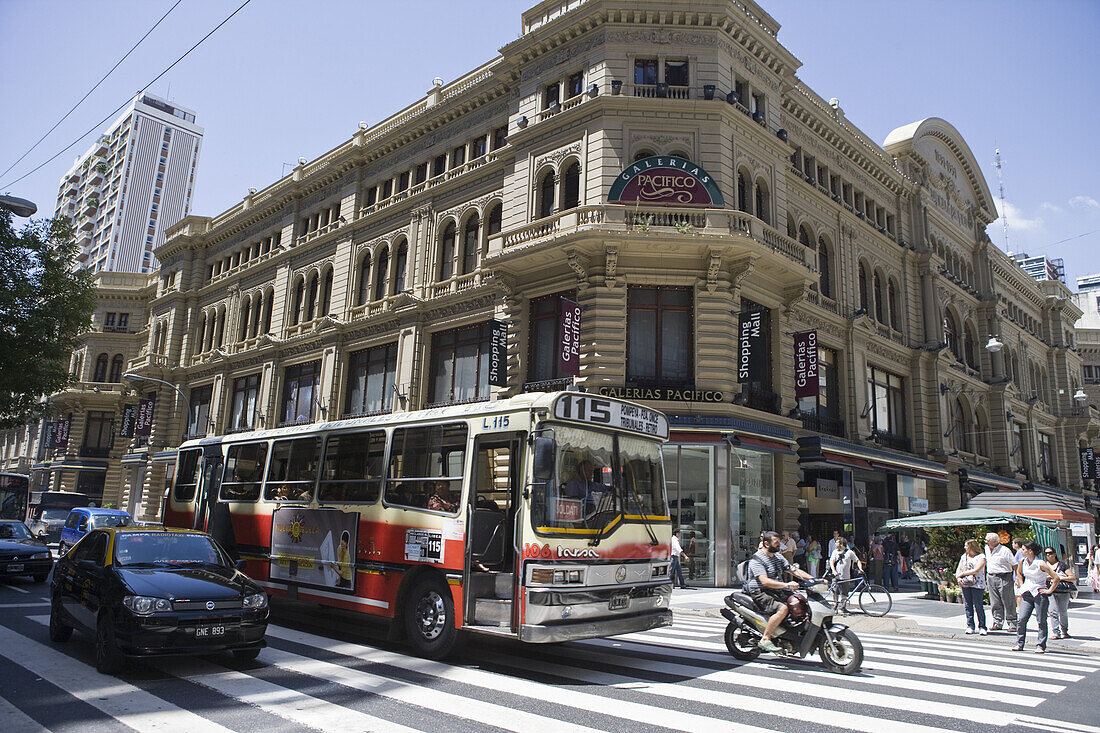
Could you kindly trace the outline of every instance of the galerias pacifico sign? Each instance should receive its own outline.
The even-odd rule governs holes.
[[[724,200],[712,177],[700,166],[685,159],[674,156],[653,156],[628,165],[616,178],[608,195],[608,203],[628,203],[658,205],[716,207],[724,207]]]

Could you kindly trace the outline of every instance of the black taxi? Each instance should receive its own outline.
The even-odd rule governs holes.
[[[95,665],[101,673],[117,672],[125,656],[155,656],[229,651],[240,659],[254,659],[264,645],[269,612],[268,599],[262,588],[240,571],[225,552],[207,533],[143,525],[92,530],[57,562],[51,585],[50,640],[57,642],[68,641],[75,627],[95,636]]]

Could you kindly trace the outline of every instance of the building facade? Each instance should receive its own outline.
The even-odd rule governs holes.
[[[1051,259],[1044,256],[1033,257],[1025,253],[1016,253],[1011,255],[1012,259],[1030,276],[1038,280],[1056,280],[1065,281],[1065,273],[1064,262],[1061,258]]]
[[[105,270],[124,272],[149,273],[157,267],[153,251],[164,243],[165,227],[176,223],[189,213],[203,131],[195,122],[194,112],[148,93],[139,94],[91,148],[77,159],[60,183],[56,212],[73,220],[80,251],[77,265],[97,272]]]
[[[1082,492],[1077,448],[1100,423],[1072,403],[1082,364],[1071,335],[1080,313],[1062,282],[1031,279],[984,235],[995,208],[977,162],[957,129],[935,117],[898,128],[879,146],[847,119],[837,100],[825,101],[797,79],[798,59],[777,41],[778,25],[758,4],[721,0],[643,2],[547,0],[523,14],[523,32],[498,57],[351,138],[216,217],[188,216],[168,231],[132,371],[180,388],[139,381],[145,405],[155,404],[148,445],[126,449],[118,496],[156,496],[170,473],[172,448],[186,437],[509,396],[522,391],[579,388],[637,400],[668,413],[673,432],[664,462],[674,521],[685,530],[695,582],[729,584],[765,528],[800,529],[821,538],[841,529],[863,542],[887,517],[957,508],[976,492],[1043,482]],[[506,384],[488,383],[493,332],[507,332]],[[556,347],[579,305],[579,370]]]

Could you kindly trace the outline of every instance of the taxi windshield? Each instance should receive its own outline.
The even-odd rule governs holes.
[[[646,521],[668,521],[668,509],[665,495],[660,446],[656,441],[629,436],[618,436],[585,428],[564,425],[553,428],[556,445],[554,472],[547,484],[532,493],[532,519],[540,533],[597,534],[621,517]]]
[[[215,565],[224,566],[228,564],[224,554],[209,538],[201,534],[186,534],[167,532],[126,532],[115,535],[115,562],[120,566],[168,566],[191,565]]]

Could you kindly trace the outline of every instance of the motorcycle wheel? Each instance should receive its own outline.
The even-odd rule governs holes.
[[[754,636],[745,630],[729,624],[726,629],[724,638],[727,649],[732,656],[741,661],[752,661],[760,655],[761,651]]]
[[[863,659],[863,648],[855,633],[849,629],[845,629],[842,633],[834,636],[834,640],[831,644],[829,638],[823,634],[818,649],[819,655],[823,663],[829,671],[840,674],[854,674],[860,670]]]

